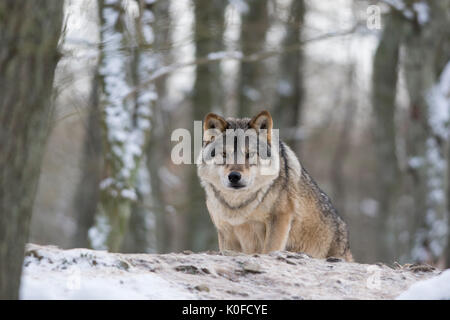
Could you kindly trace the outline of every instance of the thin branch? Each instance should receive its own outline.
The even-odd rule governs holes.
[[[262,60],[286,53],[299,50],[306,44],[312,42],[319,41],[335,37],[340,37],[354,33],[357,29],[359,25],[356,25],[348,30],[337,32],[328,33],[309,39],[304,40],[292,45],[283,47],[276,49],[256,53],[245,56],[241,52],[237,51],[227,52],[211,53],[207,56],[187,62],[177,63],[162,67],[155,72],[145,81],[128,93],[124,98],[125,100],[136,94],[140,90],[157,80],[172,73],[177,70],[191,66],[196,66],[227,60],[237,60],[243,62],[253,62]]]
[[[156,71],[144,82],[129,92],[124,98],[124,100],[128,99],[134,95],[140,90],[151,84],[155,81],[180,69],[196,65],[195,66],[227,60],[236,60],[246,62],[253,62],[270,58],[282,54],[299,50],[307,43],[329,39],[329,38],[345,36],[353,33],[358,29],[359,25],[356,25],[348,30],[337,32],[328,33],[309,39],[304,40],[298,43],[280,48],[252,54],[245,56],[239,51],[211,53],[206,57],[200,58],[192,61],[181,63],[177,63],[162,67]],[[69,113],[54,121],[56,123],[77,114],[76,112],[74,113]]]

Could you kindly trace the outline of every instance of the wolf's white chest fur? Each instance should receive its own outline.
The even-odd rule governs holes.
[[[270,185],[266,186],[255,192],[224,192],[219,194],[220,199],[211,186],[208,185],[205,187],[207,195],[207,206],[212,219],[217,228],[223,223],[227,223],[234,226],[242,224],[251,221],[264,221],[269,214],[274,200],[271,196],[266,194],[268,189],[270,188]]]

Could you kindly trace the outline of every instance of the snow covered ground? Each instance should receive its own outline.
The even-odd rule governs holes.
[[[441,274],[435,277],[431,278],[427,280],[420,281],[412,285],[409,289],[398,296],[397,299],[402,300],[450,300],[450,269],[447,269]]]
[[[395,269],[382,265],[369,265],[354,263],[346,263],[336,259],[320,260],[311,258],[304,254],[285,252],[275,252],[268,255],[246,255],[231,253],[220,254],[216,252],[196,253],[189,252],[165,254],[118,254],[85,249],[64,250],[51,246],[41,246],[29,244],[27,247],[20,295],[21,299],[393,299],[397,297],[407,299],[433,299],[450,298],[450,270],[443,272],[422,266],[407,266]]]
[[[62,250],[52,247],[41,247],[29,245],[24,263],[25,268],[22,280],[20,295],[21,299],[195,299],[195,296],[184,290],[180,285],[164,279],[156,273],[150,271],[151,267],[145,268],[131,267],[127,261],[119,256],[102,251],[97,251],[84,249]]]

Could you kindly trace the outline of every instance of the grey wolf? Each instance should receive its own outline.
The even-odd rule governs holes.
[[[197,161],[197,171],[202,185],[206,192],[206,204],[211,218],[217,230],[220,251],[228,250],[243,252],[249,254],[284,250],[296,252],[303,252],[315,258],[337,257],[349,261],[353,261],[349,246],[348,228],[331,203],[330,199],[320,188],[300,163],[293,151],[283,141],[275,142],[273,138],[273,121],[269,111],[262,111],[252,118],[225,118],[213,113],[207,114],[204,120],[203,146],[201,155],[206,161]],[[236,132],[254,132],[255,139],[246,139],[245,143],[237,143],[238,138],[226,139]],[[263,163],[277,164],[269,174],[262,174]]]

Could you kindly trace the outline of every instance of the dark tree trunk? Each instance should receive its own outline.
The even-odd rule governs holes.
[[[336,209],[345,217],[346,207],[346,197],[347,197],[344,171],[345,161],[351,146],[351,135],[357,110],[357,102],[355,101],[353,89],[355,90],[354,80],[355,74],[355,66],[353,65],[348,66],[347,84],[349,92],[344,99],[344,114],[342,126],[338,134],[339,136],[331,162],[331,168],[330,172],[334,201]]]
[[[155,248],[158,253],[163,253],[177,251],[179,234],[175,237],[176,231],[171,228],[171,222],[180,218],[179,215],[170,217],[166,208],[169,204],[166,200],[164,187],[166,182],[160,178],[160,170],[165,167],[165,160],[170,158],[170,146],[166,142],[166,137],[170,136],[170,132],[172,117],[168,107],[167,80],[166,76],[158,79],[155,83],[158,99],[155,103],[153,117],[154,119],[151,131],[151,137],[146,152],[146,163],[148,171],[150,175],[152,207],[152,211],[155,216],[155,232],[156,244]],[[163,66],[172,63],[171,48],[171,32],[170,1],[157,1],[155,4],[155,39],[154,46],[159,65]]]
[[[149,230],[147,221],[149,212],[148,208],[143,205],[144,201],[143,197],[140,191],[138,189],[137,193],[138,201],[132,204],[132,210],[128,227],[128,230],[125,236],[124,241],[121,252],[128,253],[150,253],[150,247],[153,245],[149,239],[153,230]]]
[[[277,88],[278,100],[274,108],[275,122],[284,128],[288,128],[289,136],[281,137],[298,155],[300,152],[300,141],[298,133],[301,122],[301,118],[303,94],[303,50],[293,51],[283,54],[280,58],[280,75],[278,81],[278,90]],[[303,0],[292,1],[290,8],[290,16],[286,26],[286,35],[283,44],[286,47],[300,44],[305,11],[305,5]]]
[[[218,0],[195,0],[195,28],[194,33],[196,49],[196,58],[202,58],[211,53],[224,50],[223,38],[225,5],[224,1]],[[196,66],[196,78],[193,93],[193,114],[194,120],[203,120],[205,113],[212,110],[221,111],[223,108],[223,103],[221,73],[219,63],[210,63]]]
[[[268,8],[268,0],[247,0],[248,12],[242,12],[241,36],[240,37],[242,54],[247,55],[260,52],[264,50],[265,40],[266,34],[269,27]],[[239,87],[239,95],[237,117],[251,117],[256,108],[260,109],[262,105],[263,94],[262,81],[263,83],[264,61],[257,61],[253,62],[242,62],[240,66]]]
[[[28,238],[30,221],[45,143],[49,130],[53,107],[51,99],[54,73],[59,57],[57,46],[62,27],[63,1],[0,1],[0,176],[0,299],[18,299],[20,279],[24,254],[24,246]]]
[[[374,137],[377,160],[377,175],[379,211],[377,218],[377,229],[376,233],[377,255],[379,260],[387,262],[395,258],[395,245],[391,236],[394,232],[392,225],[395,214],[395,204],[398,199],[398,194],[401,183],[401,177],[396,154],[396,129],[395,118],[396,108],[395,103],[399,57],[399,50],[401,41],[402,19],[395,12],[386,15],[385,27],[376,51],[373,64],[372,93],[372,98],[374,118]]]
[[[74,247],[86,248],[90,246],[88,235],[88,231],[94,224],[94,219],[99,199],[99,184],[101,179],[102,165],[103,161],[102,154],[102,140],[100,124],[101,117],[100,113],[98,97],[98,81],[95,76],[93,83],[90,102],[84,146],[84,151],[82,161],[82,174],[74,199],[74,206],[77,217],[77,228],[74,239]]]
[[[224,49],[223,39],[224,25],[224,17],[226,2],[219,0],[198,0],[194,2],[195,4],[195,30],[196,58],[201,58],[206,56],[210,53],[221,51]],[[196,170],[196,166],[193,164],[189,174],[189,196],[186,200],[189,204],[187,221],[189,221],[188,230],[188,249],[195,250],[204,250],[208,248],[208,244],[214,243],[216,235],[207,211],[204,198],[204,192],[200,185]],[[202,65],[196,66],[196,76],[192,98],[193,120],[202,120],[208,112],[213,111],[220,112],[223,108],[223,89],[221,78],[220,64],[216,63]]]

